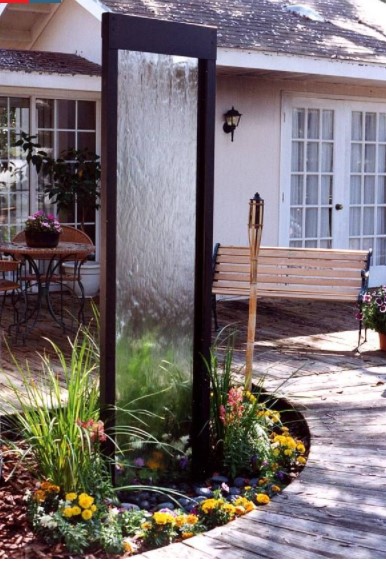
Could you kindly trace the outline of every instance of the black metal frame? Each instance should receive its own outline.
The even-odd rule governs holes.
[[[205,474],[205,464],[209,458],[209,441],[210,383],[204,359],[209,363],[211,339],[211,307],[213,216],[214,153],[215,72],[217,44],[217,33],[215,28],[107,13],[102,15],[102,132],[101,255],[102,266],[101,283],[101,394],[102,415],[107,425],[111,427],[113,417],[110,409],[115,403],[116,288],[115,283],[116,261],[116,217],[117,181],[115,172],[117,168],[117,104],[118,50],[128,50],[190,57],[198,59],[197,164],[196,221],[195,296],[193,358],[193,394],[192,427],[193,475],[198,476]],[[110,455],[114,452],[110,442]]]

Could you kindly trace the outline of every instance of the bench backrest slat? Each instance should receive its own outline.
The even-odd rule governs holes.
[[[367,270],[369,258],[369,251],[342,250],[323,249],[271,247],[261,247],[258,258],[257,275],[257,284],[258,292],[262,295],[281,291],[287,294],[292,293],[299,296],[303,289],[305,293],[325,295],[329,297],[333,295],[353,297],[357,296],[362,286],[361,277],[361,272]],[[213,284],[213,292],[218,294],[222,293],[234,295],[239,289],[242,296],[248,293],[250,285],[250,254],[249,247],[233,246],[224,246],[220,245],[217,249],[217,253],[214,261]]]

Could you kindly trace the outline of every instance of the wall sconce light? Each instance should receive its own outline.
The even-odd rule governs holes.
[[[234,131],[239,124],[242,114],[240,114],[232,105],[232,109],[227,111],[224,115],[225,121],[224,126],[223,124],[223,129],[225,133],[231,133],[231,141],[233,142]]]

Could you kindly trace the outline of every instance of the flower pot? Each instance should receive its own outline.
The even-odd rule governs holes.
[[[25,230],[25,237],[27,246],[35,248],[53,248],[57,246],[59,242],[60,234],[55,232],[33,231],[29,231]]]
[[[84,297],[89,298],[95,297],[99,291],[100,281],[100,264],[93,261],[86,261],[81,267],[81,280],[84,290]],[[74,270],[74,263],[70,262],[65,262],[63,265],[66,274],[73,274]],[[81,291],[77,282],[74,289],[77,296],[81,298]]]
[[[378,333],[379,335],[380,350],[385,351],[386,351],[386,334],[382,333]]]

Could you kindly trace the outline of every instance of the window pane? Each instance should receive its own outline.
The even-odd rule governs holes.
[[[330,175],[323,175],[321,179],[321,203],[324,205],[330,205],[332,202],[332,195],[333,177]]]
[[[334,136],[334,111],[332,110],[323,110],[322,115],[322,138],[325,140],[333,140]]]
[[[307,144],[307,171],[311,172],[315,172],[318,171],[319,157],[319,147],[318,143],[312,142],[308,143]]]
[[[300,175],[292,175],[291,180],[291,204],[296,205],[301,205],[303,202],[303,179],[304,177]]]
[[[383,176],[378,178],[378,198],[377,200],[379,204],[381,204],[386,203],[386,177],[384,176]]]
[[[48,128],[52,129],[54,126],[54,100],[44,99],[37,99],[36,102],[37,117],[38,129],[42,128],[46,129]]]
[[[84,132],[82,133],[78,133],[78,139],[77,148],[79,149],[83,149],[87,148],[89,150],[95,152],[96,148],[96,142],[95,133],[91,132]]]
[[[375,261],[374,261],[376,265],[385,265],[386,263],[386,239],[382,238],[383,239],[378,239],[377,244],[376,254],[375,257]]]
[[[352,236],[359,236],[361,233],[361,209],[357,207],[351,207],[350,210],[350,216],[349,235]]]
[[[386,172],[386,146],[381,144],[378,148],[378,172]]]
[[[91,130],[96,130],[95,102],[83,101],[78,101],[78,129]]]
[[[57,117],[58,115],[57,127],[60,129],[75,129],[75,101],[71,100],[57,100]]]
[[[381,142],[386,142],[386,113],[380,113],[379,116],[379,125],[378,140]]]
[[[364,217],[363,226],[363,235],[373,235],[375,230],[374,227],[374,212],[375,208],[367,206],[368,207],[364,207],[363,212],[363,219]]]
[[[323,208],[325,209],[321,209],[321,237],[331,237],[332,233],[331,231],[332,223],[332,212],[331,208]]]
[[[290,218],[290,236],[291,238],[295,238],[297,239],[302,237],[302,218],[303,210],[299,208],[293,208],[291,209]]]
[[[375,177],[373,176],[365,176],[364,179],[364,203],[367,204],[374,204],[375,202]]]
[[[7,105],[8,105],[7,101],[7,97],[0,97],[0,127],[4,128],[8,127],[8,122]]]
[[[351,139],[354,141],[359,141],[363,139],[362,126],[362,112],[355,111],[353,112],[352,113],[352,124]]]
[[[318,235],[318,210],[315,208],[305,209],[305,236],[308,238],[312,237],[316,238]]]
[[[386,233],[386,208],[384,207],[379,207],[377,213],[377,234],[380,235],[385,235]]]
[[[50,157],[54,157],[54,135],[52,131],[40,131],[38,136],[40,145],[41,145],[43,151],[47,152],[47,153]]]
[[[375,166],[376,146],[373,144],[366,144],[365,147],[365,172],[375,172]]]
[[[359,176],[351,176],[350,185],[350,204],[360,204],[362,200],[361,197],[361,177]]]
[[[375,141],[376,139],[376,113],[371,113],[367,112],[365,116],[365,140],[368,141]]]
[[[293,142],[292,145],[292,166],[291,170],[294,172],[303,172],[304,170],[304,143],[302,142]]]
[[[58,155],[59,154],[63,153],[62,152],[75,147],[75,132],[58,132],[57,139],[58,146],[57,144]]]
[[[306,184],[306,204],[310,205],[311,204],[318,204],[318,176],[316,175],[307,175]]]
[[[30,126],[29,121],[29,99],[21,98],[10,98],[9,127],[16,129],[19,133],[21,130],[25,131],[29,131]]]
[[[319,139],[319,121],[320,111],[316,109],[311,109],[308,111],[307,122],[307,137],[310,139]]]
[[[321,168],[322,172],[332,172],[333,170],[333,144],[331,143],[322,143],[322,161]]]
[[[351,147],[351,172],[361,172],[362,170],[362,146],[363,145],[354,143]]]

